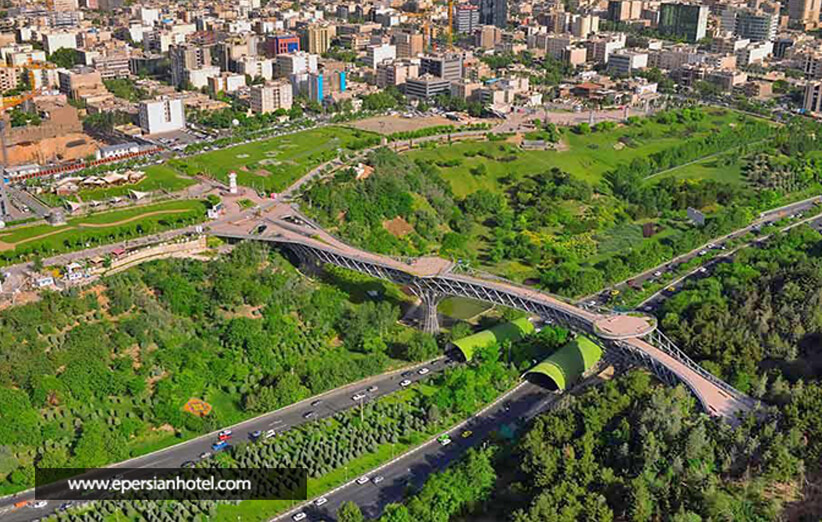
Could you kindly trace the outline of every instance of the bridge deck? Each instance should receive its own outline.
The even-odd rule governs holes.
[[[290,206],[277,205],[258,218],[249,216],[237,221],[215,223],[213,230],[216,234],[232,237],[296,244],[333,254],[339,259],[352,260],[370,266],[377,266],[382,270],[388,269],[427,279],[428,283],[447,293],[459,295],[471,284],[476,297],[533,310],[532,303],[539,303],[573,318],[596,335],[604,339],[622,342],[643,353],[670,371],[689,387],[710,414],[733,419],[739,412],[751,409],[753,401],[730,388],[726,389],[684,361],[642,339],[655,329],[655,323],[646,317],[623,315],[604,315],[583,309],[544,293],[493,278],[484,279],[452,271],[454,263],[437,257],[416,258],[406,261],[357,249],[337,239]],[[267,228],[260,231],[260,224],[265,224]],[[388,273],[378,272],[383,277],[389,277]],[[499,293],[505,294],[501,300]]]
[[[663,365],[671,371],[692,390],[704,407],[711,415],[725,417],[730,419],[735,418],[738,413],[750,410],[752,405],[749,399],[737,397],[719,387],[682,362],[658,348],[640,338],[634,338],[624,342],[640,350]]]

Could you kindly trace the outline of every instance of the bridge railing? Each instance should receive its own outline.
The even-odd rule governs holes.
[[[657,329],[651,333],[650,338],[655,347],[656,347],[673,357],[701,376],[726,392],[738,399],[749,399],[746,395],[725,382],[703,368],[694,361],[680,349],[670,339]]]
[[[452,273],[457,274],[464,274],[482,280],[497,282],[516,288],[531,292],[538,292],[554,299],[572,306],[577,306],[567,298],[539,289],[529,287],[525,285],[513,282],[500,276],[484,271],[473,268],[458,262],[453,264]]]

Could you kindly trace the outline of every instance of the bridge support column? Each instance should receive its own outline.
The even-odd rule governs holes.
[[[304,275],[314,277],[321,275],[322,271],[322,264],[319,259],[308,250],[300,248],[296,248],[292,250],[297,256],[299,264],[299,269]]]
[[[435,292],[429,291],[422,294],[421,296],[424,316],[423,323],[423,332],[433,335],[436,335],[440,330],[437,307],[443,296]]]
[[[433,290],[412,286],[411,291],[420,298],[421,302],[420,307],[423,315],[422,320],[423,332],[435,335],[440,332],[440,327],[438,317],[437,307],[439,303],[444,297],[444,295]]]

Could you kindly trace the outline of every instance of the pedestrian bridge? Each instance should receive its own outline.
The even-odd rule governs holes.
[[[436,257],[429,257],[404,259],[376,254],[355,248],[332,236],[289,205],[277,205],[263,215],[241,218],[236,221],[217,224],[210,230],[210,234],[229,240],[256,240],[284,246],[296,255],[302,264],[310,267],[327,263],[353,270],[406,286],[421,299],[425,314],[423,324],[424,330],[433,333],[439,330],[436,304],[446,296],[455,296],[470,298],[525,311],[595,340],[606,349],[615,349],[631,361],[648,367],[663,381],[671,384],[682,382],[691,390],[709,414],[734,420],[738,413],[750,410],[754,405],[754,401],[700,367],[657,330],[655,319],[644,315],[605,313],[584,309],[556,296],[518,285],[494,276],[466,270],[461,265]]]

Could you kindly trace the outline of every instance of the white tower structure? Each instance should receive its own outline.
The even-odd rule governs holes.
[[[237,184],[237,176],[236,172],[231,171],[228,176],[229,180],[229,193],[232,194],[236,194],[238,193]]]

